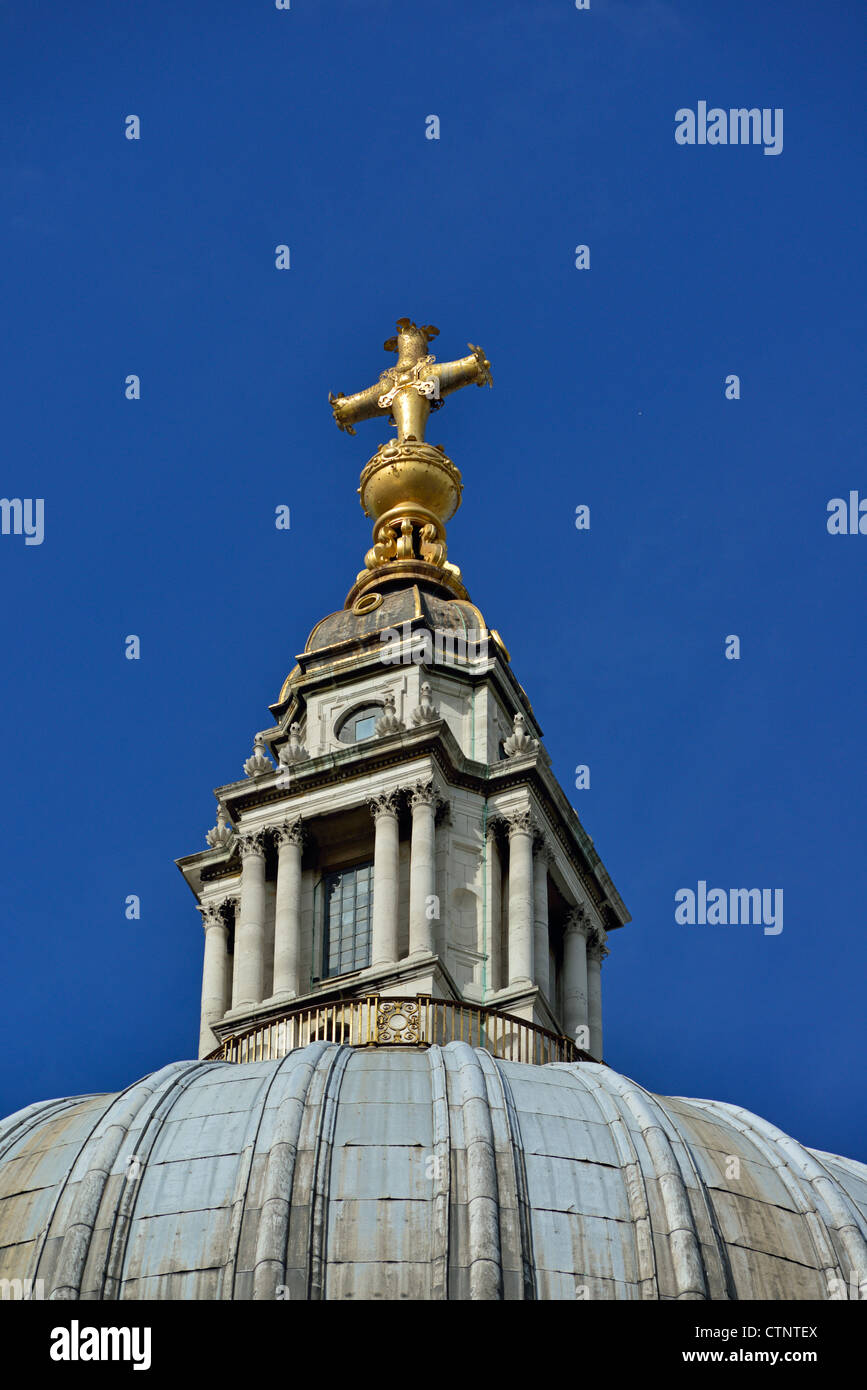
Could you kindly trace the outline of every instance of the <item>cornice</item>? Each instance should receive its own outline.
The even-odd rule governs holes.
[[[622,926],[631,919],[591,841],[552,772],[544,749],[520,759],[488,765],[470,760],[462,752],[446,722],[441,719],[416,729],[403,731],[339,753],[333,751],[299,765],[291,796],[276,782],[277,774],[260,778],[254,786],[248,779],[217,789],[216,794],[236,826],[252,811],[283,804],[285,816],[299,813],[309,793],[333,784],[336,779],[343,784],[368,781],[375,774],[405,765],[423,755],[430,758],[446,787],[455,786],[489,798],[516,788],[528,788],[539,805],[562,852],[607,929]],[[213,851],[204,851],[177,862],[193,871],[202,862],[201,881],[212,881],[239,872],[237,853],[221,866],[213,863]],[[365,787],[359,794],[359,803],[367,801],[370,788]]]
[[[311,660],[310,666],[293,685],[290,696],[283,702],[268,706],[277,726],[265,732],[265,738],[270,747],[282,735],[289,713],[295,714],[305,706],[311,695],[318,693],[321,689],[340,685],[350,674],[353,679],[363,678],[368,671],[382,674],[381,645],[370,643],[368,639],[350,639],[314,654],[306,654],[307,658],[351,649],[349,655],[318,664]],[[411,663],[428,673],[451,678],[473,688],[491,680],[507,704],[516,699],[527,709],[536,738],[544,737],[526,692],[496,642],[492,642],[491,654],[481,670],[475,665],[452,662]],[[410,631],[426,627],[426,618],[408,620]],[[362,650],[366,644],[370,650]]]

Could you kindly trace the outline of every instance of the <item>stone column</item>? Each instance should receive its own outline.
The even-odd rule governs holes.
[[[398,796],[395,791],[370,799],[369,806],[375,821],[375,831],[371,957],[371,966],[381,966],[395,963],[398,955],[398,904],[399,858],[398,823],[397,814]]]
[[[262,1002],[264,974],[265,857],[264,836],[262,832],[239,834],[239,847],[242,859],[240,906],[236,934],[232,1010],[254,1007]]]
[[[301,939],[301,867],[304,830],[302,821],[300,817],[276,827],[278,851],[275,915],[273,994],[274,999],[290,999],[300,992],[299,974]]]
[[[204,1057],[217,1046],[218,1040],[212,1029],[212,1025],[224,1017],[230,1005],[230,963],[227,949],[229,928],[224,909],[234,905],[234,899],[226,899],[200,906],[205,934],[205,943],[202,985],[199,1057]]]
[[[502,823],[501,818],[495,817],[488,821],[486,829],[486,845],[487,861],[485,877],[485,934],[489,968],[488,972],[487,987],[490,992],[502,988],[500,944],[502,928],[502,868],[498,842]]]
[[[433,785],[418,783],[411,790],[412,829],[410,863],[409,941],[409,954],[432,954],[434,949],[432,918],[428,915],[429,899],[436,895],[435,824],[436,798]]]
[[[584,908],[578,905],[567,917],[564,936],[563,989],[563,1000],[564,1014],[563,1023],[564,1033],[585,1051],[590,1051],[588,1000],[587,934],[589,930],[589,922]],[[579,1037],[579,1030],[584,1030]]]
[[[590,1033],[590,1042],[589,1051],[593,1057],[601,1061],[603,1054],[601,979],[601,970],[602,962],[608,952],[605,942],[607,938],[604,929],[600,927],[593,929],[588,939],[587,952],[588,992],[588,1009]]]
[[[534,979],[533,944],[533,841],[535,827],[529,810],[511,814],[507,817],[509,828],[509,985],[532,984]]]
[[[545,997],[550,1003],[550,970],[548,904],[548,866],[552,855],[544,843],[536,841],[533,866],[534,904],[534,956],[535,982]]]

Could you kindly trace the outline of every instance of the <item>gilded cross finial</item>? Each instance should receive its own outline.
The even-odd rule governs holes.
[[[445,396],[469,384],[492,385],[490,364],[480,347],[469,344],[471,355],[448,363],[438,363],[427,347],[440,330],[431,325],[418,326],[407,317],[397,320],[397,335],[384,342],[384,350],[398,353],[395,366],[385,369],[376,384],[350,396],[328,394],[335,420],[341,430],[355,435],[354,425],[362,420],[383,416],[389,416],[398,429],[397,442],[423,442],[429,411],[441,407]]]
[[[364,558],[366,568],[358,577],[345,606],[366,602],[365,593],[384,578],[431,581],[458,597],[466,598],[459,569],[447,561],[446,524],[460,506],[462,485],[460,473],[441,447],[428,444],[424,436],[430,410],[440,408],[445,396],[467,385],[492,385],[490,364],[480,347],[469,344],[471,356],[440,364],[427,348],[439,329],[403,318],[397,321],[397,335],[384,343],[385,350],[397,353],[397,363],[383,371],[377,383],[351,396],[328,394],[338,428],[353,435],[358,421],[384,416],[397,427],[397,437],[381,444],[362,472],[359,493],[364,512],[374,520],[373,545]]]

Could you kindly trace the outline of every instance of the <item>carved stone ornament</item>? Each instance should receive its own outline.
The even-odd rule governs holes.
[[[395,697],[393,691],[388,691],[383,698],[383,713],[377,720],[375,726],[375,735],[383,736],[403,731],[404,725],[397,719]]]
[[[603,927],[592,927],[587,942],[587,955],[601,963],[609,953],[606,943],[607,935]]]
[[[216,826],[206,833],[206,841],[211,848],[218,849],[224,849],[230,845],[234,836],[234,831],[227,823],[227,816],[224,808],[221,804],[218,808]]]
[[[368,807],[375,820],[384,815],[396,817],[398,813],[399,795],[398,791],[390,791],[368,799]]]
[[[278,762],[281,767],[290,766],[307,758],[308,754],[307,750],[303,745],[300,738],[301,725],[296,721],[290,725],[288,742],[282,745],[278,754]]]
[[[224,918],[222,902],[214,902],[203,905],[199,904],[197,909],[202,915],[202,925],[206,932],[213,927],[219,927],[227,931],[227,925]]]
[[[433,806],[437,798],[435,789],[432,783],[424,783],[418,782],[409,790],[409,798],[410,806],[413,810],[417,806],[424,805]]]
[[[218,927],[228,931],[229,923],[229,918],[233,916],[238,902],[238,895],[226,895],[225,897],[202,904],[197,904],[197,909],[202,915],[202,925],[206,932],[212,927]]]
[[[421,697],[419,705],[414,709],[411,715],[411,723],[417,727],[435,720],[439,719],[440,715],[439,709],[433,704],[431,687],[428,682],[423,682],[421,688]]]
[[[565,929],[566,933],[577,932],[586,938],[591,930],[590,919],[585,907],[579,904],[570,911],[566,918]]]
[[[238,839],[239,848],[242,859],[250,855],[265,856],[265,832],[259,831],[239,834]]]
[[[518,712],[514,717],[512,734],[504,743],[504,751],[507,758],[514,758],[534,752],[539,748],[539,740],[529,735],[526,730],[524,716]]]
[[[508,826],[508,832],[510,840],[515,834],[525,834],[533,836],[537,833],[538,828],[530,810],[524,809],[507,814],[506,819]]]
[[[306,830],[301,817],[283,822],[273,828],[274,838],[278,848],[284,844],[290,844],[302,846],[305,838]]]
[[[274,767],[270,759],[265,752],[264,735],[258,732],[255,737],[253,752],[250,758],[246,760],[243,766],[243,770],[248,777],[260,776],[274,771]]]

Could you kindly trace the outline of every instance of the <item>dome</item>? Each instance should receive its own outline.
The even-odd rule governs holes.
[[[322,619],[312,631],[305,646],[305,653],[312,653],[341,643],[353,641],[361,642],[387,628],[395,628],[422,618],[428,629],[466,635],[485,633],[485,622],[478,608],[467,600],[446,598],[415,585],[410,585],[383,592],[368,589],[352,608],[340,610]]]
[[[92,1095],[31,1105],[0,1124],[0,1278],[43,1281],[44,1297],[96,1299],[663,1299],[821,1299],[843,1297],[852,1271],[867,1269],[867,1166],[806,1148],[735,1105],[655,1096],[601,1063],[531,1065],[502,1061],[461,1041],[428,1048],[354,1048],[317,1041],[270,1063],[175,1062],[116,1095]]]

